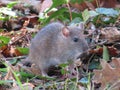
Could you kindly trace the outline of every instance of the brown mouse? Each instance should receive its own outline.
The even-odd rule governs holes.
[[[52,22],[54,23],[49,24],[41,29],[32,40],[31,43],[29,56],[28,56],[27,60],[31,61],[36,64],[39,68],[41,72],[42,75],[47,75],[48,69],[50,66],[57,65],[64,63],[65,63],[70,60],[74,61],[77,60],[78,57],[88,50],[88,45],[83,35],[82,30],[83,30],[82,26],[78,28],[79,27],[73,26],[66,26],[61,23],[57,22]]]

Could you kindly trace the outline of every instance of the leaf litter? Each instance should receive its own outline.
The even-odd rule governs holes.
[[[39,69],[33,64],[24,65],[23,63],[26,57],[18,57],[28,54],[28,50],[21,50],[29,47],[31,39],[42,26],[43,21],[39,22],[39,18],[38,14],[41,15],[38,13],[44,13],[43,11],[48,8],[50,8],[52,1],[47,0],[43,0],[43,4],[38,1],[35,1],[32,9],[28,6],[25,7],[23,3],[18,5],[12,6],[15,14],[17,10],[17,15],[20,16],[16,18],[10,17],[10,20],[5,14],[4,17],[8,20],[6,21],[0,21],[0,54],[1,61],[0,62],[0,81],[4,80],[4,81],[0,86],[0,90],[23,90],[34,90],[33,87],[37,90],[49,89],[50,90],[57,89],[64,90],[62,89],[77,90],[85,90],[83,89],[95,90],[99,89],[100,90],[106,89],[115,90],[119,90],[120,88],[120,79],[119,81],[120,75],[120,57],[120,45],[119,47],[120,39],[119,21],[119,17],[118,16],[116,20],[116,17],[119,13],[113,9],[99,8],[94,11],[98,14],[91,15],[95,17],[94,19],[88,15],[89,13],[90,15],[89,10],[85,10],[83,15],[82,16],[84,20],[83,20],[86,24],[84,33],[89,44],[91,49],[88,56],[80,59],[82,60],[76,63],[77,68],[75,69],[78,73],[77,76],[73,75],[75,77],[67,77],[63,79],[59,78],[43,77],[39,75]],[[11,1],[3,0],[2,0],[0,6],[1,7],[8,4]],[[52,67],[50,70],[55,73],[59,71],[59,67],[58,69]],[[110,17],[115,18],[115,22],[111,24]],[[18,62],[13,64],[9,62],[15,60],[19,61]],[[32,3],[27,0],[23,0],[23,2],[27,1],[31,4]],[[88,7],[93,8],[95,8],[90,5],[89,3]],[[102,11],[107,10],[110,11],[107,13]],[[48,15],[48,16],[52,15],[52,11]],[[79,8],[77,7],[77,9],[83,9],[84,7],[83,8]],[[108,17],[108,14],[113,15]],[[54,4],[56,3],[55,1]],[[105,21],[107,20],[108,22]],[[78,81],[81,80],[80,82]],[[87,83],[82,83],[85,82]]]

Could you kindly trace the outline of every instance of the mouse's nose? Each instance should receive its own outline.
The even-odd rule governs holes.
[[[84,52],[88,51],[89,48],[87,42],[84,42],[82,47],[83,51]]]
[[[84,53],[82,53],[76,58],[78,59],[89,55],[89,49],[85,49],[83,52]]]

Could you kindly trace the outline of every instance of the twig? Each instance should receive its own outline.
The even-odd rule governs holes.
[[[9,43],[9,45],[11,45],[18,41],[19,40],[23,38],[27,35],[29,34],[26,34],[18,38],[14,41]]]
[[[6,57],[0,58],[1,59],[7,61],[14,59],[12,58],[17,59],[24,59],[28,56],[17,56],[19,57],[14,57],[4,58]]]
[[[70,21],[72,21],[72,14],[69,3],[67,1],[67,4],[66,4],[68,8],[70,16]]]

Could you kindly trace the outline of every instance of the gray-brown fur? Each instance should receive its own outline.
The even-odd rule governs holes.
[[[81,29],[73,26],[65,26],[62,24],[58,22],[54,22],[54,23],[49,24],[42,29],[37,34],[32,40],[30,48],[30,52],[28,57],[27,60],[29,60],[36,64],[39,68],[42,74],[43,75],[47,75],[47,69],[52,65],[56,65],[67,62],[69,60],[73,60],[73,61],[77,59],[82,53],[88,50],[88,47],[87,42],[86,42],[82,33],[82,30],[79,30]],[[79,39],[78,42],[74,42],[74,40],[73,40],[75,37]],[[64,32],[65,30],[64,29],[69,32]]]

